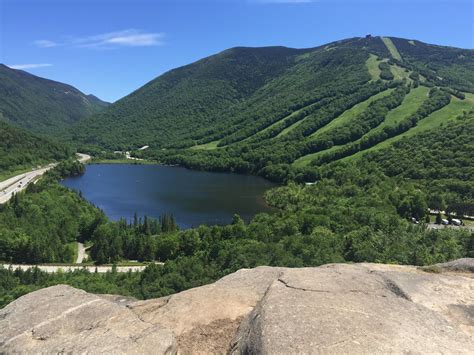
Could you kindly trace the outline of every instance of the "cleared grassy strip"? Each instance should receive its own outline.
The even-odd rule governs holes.
[[[364,136],[373,132],[379,130],[388,125],[394,125],[402,120],[406,117],[416,112],[416,111],[422,103],[427,97],[429,90],[427,87],[421,86],[412,90],[405,98],[402,104],[389,112],[386,117],[383,123],[365,135]],[[321,155],[334,151],[344,146],[345,145],[337,145],[339,146],[334,146],[329,149],[319,152],[306,155],[296,160],[293,164],[296,167],[303,167],[309,164],[314,159]],[[360,142],[362,138],[355,142]]]
[[[196,150],[210,150],[217,149],[219,144],[220,140],[216,140],[218,141],[213,141],[208,143],[194,146],[189,149]]]
[[[380,75],[381,71],[379,67],[379,65],[380,61],[377,60],[377,56],[373,54],[370,54],[369,57],[366,62],[366,65],[373,81],[380,79]]]
[[[293,166],[299,168],[304,167],[310,164],[312,160],[316,158],[321,155],[323,155],[334,150],[336,150],[342,146],[334,146],[330,148],[322,151],[305,155],[299,158],[292,163]]]
[[[372,102],[379,99],[389,95],[394,89],[389,89],[375,95],[364,101],[357,104],[350,109],[346,111],[326,125],[309,136],[312,138],[317,137],[321,134],[330,130],[338,126],[347,124],[349,120],[365,111]]]
[[[283,130],[276,136],[277,138],[285,135],[292,131],[294,129],[298,127],[304,120],[304,117],[302,120],[298,121],[292,125],[291,125]]]
[[[413,81],[409,78],[410,72],[406,72],[405,69],[399,66],[395,65],[391,65],[390,68],[395,80],[401,80],[405,79],[409,81],[410,82],[412,82]]]
[[[386,117],[383,123],[374,130],[378,130],[388,125],[393,125],[401,121],[405,118],[412,114],[414,114],[421,104],[428,98],[429,88],[422,86],[417,87],[419,88],[412,89],[408,95],[405,98],[402,104],[389,112]]]
[[[474,110],[474,94],[466,94],[466,100],[461,100],[457,98],[453,97],[451,103],[444,108],[440,110],[433,113],[424,119],[419,122],[415,127],[400,136],[408,137],[417,134],[426,130],[435,128],[440,126],[447,122],[455,119],[465,111]]]
[[[393,42],[392,42],[390,38],[384,37],[382,37],[382,39],[387,48],[391,54],[393,58],[397,59],[401,61],[402,60],[401,56]]]
[[[359,158],[364,154],[368,152],[386,148],[404,137],[409,137],[433,128],[439,127],[444,123],[455,119],[465,111],[472,110],[474,107],[474,94],[466,94],[466,100],[460,100],[453,97],[451,103],[439,110],[434,112],[425,118],[419,121],[417,125],[409,130],[397,136],[388,139],[368,149],[356,153],[356,154],[346,157],[340,160],[347,160]]]
[[[281,124],[283,124],[287,121],[292,119],[295,116],[301,113],[303,110],[308,109],[318,104],[318,102],[311,104],[303,107],[293,112],[284,118],[273,123],[269,126],[258,132],[242,140],[242,142],[247,140],[253,137],[258,134],[264,133],[275,128],[277,126]],[[306,116],[303,117],[303,118],[292,125],[282,130],[276,137],[278,137],[287,133],[289,128],[300,123]],[[282,133],[285,132],[286,130],[286,133]]]

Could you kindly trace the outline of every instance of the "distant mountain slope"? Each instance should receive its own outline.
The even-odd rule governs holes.
[[[85,117],[103,110],[108,104],[92,95],[86,95],[69,85],[35,76],[24,71],[12,69],[0,63],[0,119],[25,128],[37,133],[54,134]]]
[[[431,85],[447,86],[455,90],[474,91],[473,51],[432,45],[410,40],[367,36],[363,38],[353,38],[310,49],[293,49],[282,47],[250,48],[233,48],[164,74],[112,105],[105,111],[79,123],[71,135],[74,139],[83,143],[99,145],[111,149],[131,148],[147,144],[157,148],[179,148],[210,143],[210,147],[227,145],[249,137],[274,124],[299,110],[319,102],[325,103],[339,96],[343,97],[378,79],[417,81]],[[284,121],[284,128],[298,122],[296,117]]]
[[[49,139],[37,136],[21,128],[15,127],[5,122],[0,121],[0,178],[4,178],[7,173],[21,169],[30,168],[35,165],[53,162],[70,157],[73,153],[72,149],[67,146]]]
[[[281,47],[249,48],[233,48],[183,67],[175,69],[155,79],[136,91],[110,106],[106,111],[80,123],[79,128],[74,130],[74,138],[85,143],[98,144],[113,149],[148,144],[164,147],[194,145],[196,141],[203,141],[234,132],[242,123],[246,125],[262,120],[273,119],[335,92],[343,81],[355,86],[370,80],[365,70],[366,50],[358,51],[353,48],[370,48],[371,52],[388,55],[387,49],[381,40],[363,39],[351,39],[312,49],[293,49]]]
[[[427,44],[416,40],[407,40],[399,38],[390,38],[402,57],[401,61],[403,66],[417,71],[422,75],[427,76],[434,84],[442,86],[448,86],[463,91],[474,93],[474,65],[473,50]]]
[[[443,122],[457,117],[474,106],[474,51],[433,45],[399,38],[368,36],[364,38],[352,38],[309,49],[292,49],[280,47],[258,48],[234,48],[164,74],[111,106],[103,112],[81,121],[74,129],[71,136],[80,143],[100,146],[112,150],[150,145],[150,149],[140,153],[167,163],[177,163],[193,168],[258,174],[277,180],[283,180],[318,166],[355,155],[406,134],[439,127]]]
[[[474,110],[448,121],[444,125],[428,130],[424,130],[415,135],[407,135],[385,148],[372,151],[364,155],[365,160],[377,162],[387,176],[400,176],[415,181],[423,181],[429,191],[441,186],[445,192],[454,191],[460,194],[463,200],[474,201],[474,191],[472,183],[474,179]]]

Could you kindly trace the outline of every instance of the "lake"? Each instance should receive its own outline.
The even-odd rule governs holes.
[[[62,184],[67,187],[82,192],[83,197],[101,209],[113,220],[117,220],[121,218],[132,219],[135,213],[141,217],[145,216],[157,218],[166,213],[172,213],[181,228],[188,228],[204,224],[210,225],[230,223],[234,214],[239,214],[244,220],[248,221],[256,214],[262,212],[271,212],[271,208],[266,205],[263,196],[264,192],[276,185],[260,177],[242,175],[230,173],[222,173],[195,171],[180,167],[153,165],[111,164],[93,164],[86,167],[85,175],[65,179]]]

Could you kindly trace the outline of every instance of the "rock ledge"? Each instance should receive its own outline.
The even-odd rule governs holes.
[[[433,353],[474,353],[474,259],[461,259],[454,262],[436,265],[424,271],[417,267],[374,264],[330,264],[315,268],[298,269],[263,267],[240,270],[212,284],[189,290],[164,298],[142,301],[121,297],[95,295],[63,285],[43,289],[21,297],[0,311],[0,353],[146,353],[163,354],[186,353],[311,353],[384,353],[388,352]]]

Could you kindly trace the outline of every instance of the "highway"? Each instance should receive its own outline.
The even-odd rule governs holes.
[[[13,195],[25,189],[30,183],[34,183],[36,181],[45,173],[49,170],[55,167],[58,163],[53,163],[39,169],[32,170],[31,172],[23,173],[8,179],[0,183],[0,204],[3,204],[9,201]],[[79,162],[83,163],[87,162],[91,157],[86,154],[79,153],[77,154]]]

